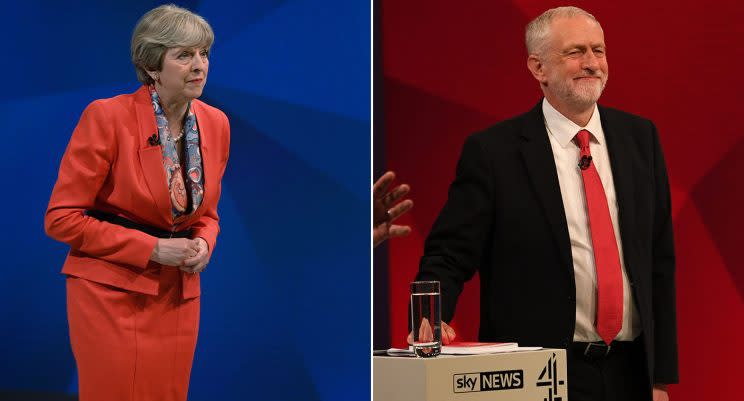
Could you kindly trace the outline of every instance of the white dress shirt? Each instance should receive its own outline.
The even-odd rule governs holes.
[[[543,114],[554,157],[567,223],[571,246],[576,288],[576,323],[573,340],[581,342],[602,341],[596,330],[597,289],[596,270],[582,176],[578,164],[580,152],[573,139],[580,130],[585,129],[591,133],[590,144],[592,158],[603,185],[607,200],[619,252],[623,283],[623,318],[622,327],[615,339],[623,341],[631,341],[640,334],[641,327],[637,311],[635,307],[624,263],[622,242],[619,230],[617,201],[609,156],[597,105],[586,127],[579,126],[558,112],[545,98],[542,104]]]

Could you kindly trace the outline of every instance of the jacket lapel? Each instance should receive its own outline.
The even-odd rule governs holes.
[[[140,147],[139,152],[139,158],[144,177],[151,195],[155,202],[159,216],[165,224],[169,227],[173,225],[170,197],[167,188],[167,181],[163,165],[162,150],[158,144],[150,145],[150,138],[158,133],[156,122],[152,105],[148,90],[146,86],[142,86],[136,93],[135,98],[135,107],[139,130]]]
[[[212,183],[210,174],[212,171],[212,166],[209,152],[208,139],[215,134],[214,129],[214,125],[209,123],[201,107],[200,103],[193,101],[193,110],[196,117],[196,122],[199,132],[199,142],[202,161],[202,174],[204,178],[203,190],[204,194],[201,204],[197,210],[201,209],[205,202],[207,195]]]
[[[626,270],[633,277],[635,276],[631,270],[635,268],[635,263],[630,263],[629,258],[636,248],[634,244],[636,237],[632,234],[635,223],[634,198],[635,192],[633,164],[631,158],[633,145],[629,136],[630,131],[623,128],[621,122],[614,120],[610,112],[599,106],[603,129],[607,143],[618,206],[618,217]]]
[[[527,114],[524,128],[521,134],[524,141],[521,145],[520,149],[531,184],[543,208],[561,256],[563,262],[573,278],[573,267],[567,223],[554,158],[545,126],[541,102]]]
[[[212,182],[210,174],[213,170],[210,157],[207,138],[211,135],[215,135],[214,131],[213,124],[210,124],[198,101],[194,100],[192,103],[192,110],[196,118],[196,122],[199,133],[199,139],[200,151],[202,159],[202,175],[204,180],[203,187],[203,195],[202,202],[196,210],[190,214],[188,218],[181,223],[178,227],[185,227],[189,226],[203,214],[205,204],[208,200],[207,194],[211,187]]]

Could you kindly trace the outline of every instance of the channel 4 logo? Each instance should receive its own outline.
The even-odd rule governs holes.
[[[523,370],[510,370],[506,371],[481,372],[457,374],[453,374],[453,389],[454,393],[460,393],[518,389],[523,388],[524,384],[524,374]]]
[[[557,358],[554,352],[544,367],[539,376],[536,385],[539,387],[547,387],[547,396],[542,401],[562,401],[562,397],[557,396],[559,387],[564,385],[565,381],[559,378],[557,367]]]

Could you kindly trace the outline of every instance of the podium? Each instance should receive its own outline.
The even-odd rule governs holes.
[[[481,355],[454,356],[445,354],[435,358],[425,358],[373,356],[374,401],[568,401],[567,388],[566,351],[562,349],[544,349],[536,351],[526,351]]]

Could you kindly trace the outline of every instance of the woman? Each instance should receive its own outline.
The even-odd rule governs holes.
[[[131,52],[137,75],[143,86],[133,93],[95,101],[86,108],[68,144],[44,220],[48,236],[72,246],[61,272],[66,275],[70,339],[78,368],[80,400],[186,400],[191,367],[198,333],[200,296],[199,277],[208,264],[219,231],[217,205],[229,147],[229,123],[222,112],[198,100],[206,81],[214,32],[204,18],[171,4],[153,9],[140,19],[132,36]]]

